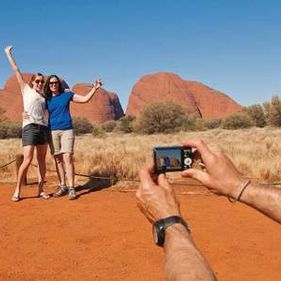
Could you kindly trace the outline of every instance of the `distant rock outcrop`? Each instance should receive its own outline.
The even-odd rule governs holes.
[[[234,112],[241,110],[241,106],[228,96],[205,85],[199,82],[191,81],[186,81],[180,78],[178,75],[170,73],[157,73],[155,74],[145,75],[135,84],[130,95],[126,115],[139,116],[144,109],[144,107],[148,104],[156,102],[171,102],[179,104],[195,115],[204,119],[222,118]]]
[[[72,103],[72,112],[74,116],[82,116],[87,118],[91,123],[96,124],[100,124],[112,120],[116,120],[124,116],[124,113],[119,100],[118,96],[114,93],[108,92],[101,87],[94,96],[88,103],[84,104]],[[92,86],[91,84],[80,83],[82,84],[77,84],[73,86],[72,91],[77,94],[81,95],[85,95],[91,90]]]
[[[99,89],[90,102],[85,104],[81,104],[71,103],[71,111],[73,116],[79,116],[87,118],[91,123],[95,124],[99,124],[108,121],[112,120],[116,120],[123,116],[124,114],[123,110],[119,101],[117,94],[109,92],[103,89]],[[15,76],[16,75],[12,75],[7,81],[5,85],[3,90],[0,90],[0,105],[5,111],[4,116],[11,120],[22,120],[23,105],[21,92]],[[92,86],[89,84],[76,84],[72,90],[76,93],[82,95],[87,94],[90,90]],[[24,73],[23,75],[24,81],[29,82],[33,74]],[[68,87],[64,80],[63,81],[66,87]]]

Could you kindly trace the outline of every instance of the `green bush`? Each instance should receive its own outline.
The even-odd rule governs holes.
[[[251,117],[246,113],[244,112],[236,112],[227,117],[222,120],[222,124],[221,125],[223,129],[233,129],[248,128],[254,126],[255,126],[255,124]]]
[[[208,120],[205,120],[204,123],[205,128],[209,129],[213,129],[218,128],[221,126],[222,120],[220,119],[212,119]]]
[[[75,132],[76,135],[80,135],[90,133],[92,133],[93,127],[93,125],[84,117],[74,117],[73,120],[73,125]]]
[[[131,133],[133,132],[133,123],[135,119],[134,117],[130,116],[122,116],[117,122],[117,124],[115,128],[114,127],[114,132]]]
[[[92,135],[95,137],[101,138],[106,136],[105,132],[102,128],[102,127],[95,125],[92,127]]]
[[[177,132],[181,130],[194,130],[196,126],[196,119],[186,113],[184,109],[180,105],[172,103],[164,102],[166,103],[153,103],[146,106],[144,110],[139,119],[136,129],[140,132],[145,134],[164,133],[168,133]]]
[[[0,122],[0,139],[16,138],[20,138],[22,133],[22,123],[20,122],[6,120]]]
[[[117,121],[115,121],[111,120],[113,121],[108,121],[104,123],[101,125],[102,129],[106,132],[108,132],[108,133],[113,131],[117,125]]]
[[[276,96],[273,96],[270,102],[267,102],[263,104],[266,118],[268,125],[274,126],[277,127],[281,127],[281,101],[280,97]]]
[[[265,113],[263,107],[259,104],[256,104],[246,107],[243,108],[243,111],[247,113],[252,119],[255,123],[256,128],[257,127],[261,127],[261,128],[266,126],[267,125]]]

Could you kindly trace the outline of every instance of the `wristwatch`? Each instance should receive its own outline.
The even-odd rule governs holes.
[[[182,217],[178,216],[172,216],[156,221],[153,225],[153,237],[155,244],[162,247],[164,245],[165,239],[165,230],[170,226],[174,224],[180,223],[181,224],[185,227],[188,232],[190,232],[188,225],[183,219]]]

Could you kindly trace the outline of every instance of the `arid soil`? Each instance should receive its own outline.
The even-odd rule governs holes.
[[[14,204],[10,199],[14,185],[0,183],[0,281],[16,281],[47,280],[54,281],[91,280],[124,281],[165,280],[164,269],[164,258],[162,250],[153,244],[150,225],[136,207],[133,188],[111,187],[102,189],[90,190],[88,185],[77,193],[81,196],[76,201],[70,201],[66,197],[47,200],[36,198],[36,185],[30,185],[23,187],[23,200]],[[182,213],[190,225],[194,239],[213,268],[219,280],[232,281],[281,281],[281,226],[256,211],[240,203],[231,204],[226,199],[209,194],[199,187],[181,186],[174,187],[181,203]],[[46,183],[47,191],[51,193],[54,189],[54,184]]]

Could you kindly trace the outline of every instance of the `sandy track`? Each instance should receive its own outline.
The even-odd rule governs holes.
[[[113,187],[94,192],[83,190],[79,192],[81,196],[75,201],[70,201],[66,198],[54,199],[47,201],[33,197],[36,193],[36,185],[30,185],[24,188],[23,195],[28,198],[16,203],[10,201],[13,185],[0,183],[0,280],[19,280],[23,281],[38,280],[60,281],[65,280],[108,280],[121,281],[165,280],[163,269],[164,265],[162,251],[152,243],[151,228],[136,206],[133,192],[119,192]],[[244,281],[248,280],[263,281],[274,281],[281,280],[281,226],[241,203],[230,204],[226,199],[210,195],[200,195],[179,195],[183,214],[190,224],[194,238],[214,270],[219,280],[232,281]],[[197,187],[191,188],[177,187],[177,193],[201,190]],[[49,187],[49,192],[54,191]]]

